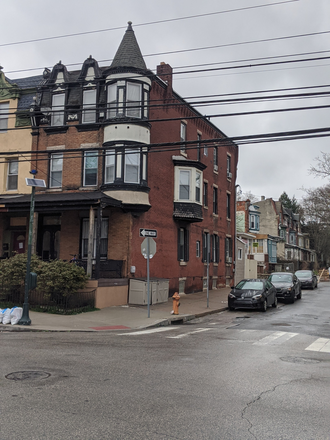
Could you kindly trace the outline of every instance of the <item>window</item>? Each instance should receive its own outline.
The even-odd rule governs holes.
[[[198,133],[197,136],[197,160],[200,161],[201,159],[201,134]]]
[[[214,147],[213,152],[213,161],[214,171],[218,171],[218,148],[216,147]]]
[[[203,232],[202,239],[202,261],[205,262],[209,262],[210,258],[210,236],[208,232]]]
[[[140,181],[140,152],[135,149],[126,149],[125,152],[125,170],[124,181],[127,183],[139,183]]]
[[[65,98],[65,94],[63,93],[61,94],[54,94],[52,97],[52,108],[51,125],[55,126],[59,126],[64,125],[64,112]]]
[[[212,260],[214,263],[218,263],[219,261],[219,237],[217,234],[213,234],[215,235],[212,235]]]
[[[6,132],[8,127],[9,111],[9,102],[4,102],[6,103],[0,103],[0,133],[2,132]]]
[[[195,198],[196,202],[200,203],[201,201],[201,173],[196,171],[196,177],[195,194]]]
[[[249,229],[259,231],[259,215],[252,214],[251,213],[249,217],[250,221],[250,225]]]
[[[49,185],[51,188],[60,187],[62,186],[62,180],[63,158],[63,154],[61,153],[52,153],[50,159],[50,174]]]
[[[204,153],[204,156],[208,156],[208,146],[206,145],[204,145],[204,151],[203,149]]]
[[[186,142],[186,127],[187,129],[186,123],[182,122],[181,121],[180,130],[180,142]],[[186,145],[184,144],[183,143],[180,147],[180,151],[184,153],[186,152]]]
[[[126,114],[128,117],[141,118],[141,85],[139,84],[127,82],[126,97]]]
[[[189,200],[190,198],[190,170],[180,170],[179,192],[179,199],[182,200]]]
[[[86,151],[84,154],[84,172],[83,185],[86,186],[93,186],[97,185],[97,176],[98,158],[98,154],[95,150],[95,152],[91,151]]]
[[[242,248],[238,248],[238,259],[241,260],[242,260],[243,254],[243,249]]]
[[[179,228],[178,231],[178,260],[181,261],[188,261],[189,259],[189,233],[187,229],[185,228]]]
[[[101,228],[100,247],[100,254],[101,258],[107,258],[108,238],[108,218],[102,218]],[[88,258],[88,248],[89,226],[89,218],[84,218],[82,225],[82,258]],[[94,224],[93,243],[93,253],[92,257],[95,258],[96,256],[96,247],[97,225],[96,220]]]
[[[196,241],[196,257],[199,258],[200,256],[200,241]]]
[[[207,207],[208,205],[208,184],[207,182],[203,182],[203,197],[204,207]]]
[[[227,157],[227,178],[231,179],[232,178],[231,169],[231,158],[228,154]]]
[[[96,120],[96,92],[95,88],[90,90],[84,90],[83,93],[83,106],[82,123],[94,123]]]
[[[18,161],[15,159],[13,159],[8,161],[7,186],[7,190],[17,190],[18,186]]]
[[[112,118],[116,116],[117,114],[117,86],[116,84],[112,84],[108,86],[108,113],[107,117],[110,118]]]
[[[263,253],[263,240],[261,239],[257,239],[255,240],[250,240],[250,244],[249,242],[250,248],[250,253]],[[251,248],[252,246],[252,250]]]
[[[127,117],[138,118],[142,117],[142,85],[138,83],[121,81],[116,82],[118,83],[111,84],[108,86],[107,93],[107,102],[108,106],[107,117],[110,118],[126,115]],[[144,92],[143,96],[147,99],[148,94]]]
[[[231,263],[232,261],[232,239],[230,237],[226,237],[225,242],[225,259],[226,263]]]
[[[231,217],[231,212],[230,199],[230,195],[228,192],[226,196],[227,202],[226,208],[227,218],[230,219]]]
[[[213,190],[213,214],[218,214],[218,188],[214,187]]]
[[[107,151],[105,157],[105,183],[113,183],[115,178],[115,151]]]

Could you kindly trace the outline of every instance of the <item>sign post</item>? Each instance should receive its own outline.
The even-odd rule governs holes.
[[[150,318],[150,287],[149,264],[151,257],[152,259],[156,252],[156,242],[149,236],[147,236],[143,241],[141,245],[141,252],[145,259],[147,259],[147,296],[148,314],[148,318]],[[152,236],[157,236],[157,230],[150,230],[140,229],[140,237],[141,235],[141,231],[154,231],[152,232],[156,234]]]
[[[30,277],[31,255],[32,242],[33,222],[34,215],[35,197],[35,187],[46,187],[44,180],[34,178],[37,173],[36,169],[30,172],[33,176],[33,178],[26,178],[26,182],[27,186],[32,186],[30,209],[29,229],[28,240],[27,265],[26,266],[25,289],[23,308],[22,316],[18,324],[23,325],[31,325],[31,320],[29,317],[29,301]]]

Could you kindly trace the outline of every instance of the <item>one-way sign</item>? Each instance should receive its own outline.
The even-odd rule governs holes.
[[[142,228],[144,229],[140,229],[139,237],[152,237],[157,238],[157,230],[152,229],[148,229]]]

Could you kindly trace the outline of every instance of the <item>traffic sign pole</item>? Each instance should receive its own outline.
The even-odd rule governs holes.
[[[150,248],[150,239],[148,236],[147,241],[147,293],[148,311],[148,318],[150,318],[150,283],[149,272],[149,268],[150,254],[149,256]]]

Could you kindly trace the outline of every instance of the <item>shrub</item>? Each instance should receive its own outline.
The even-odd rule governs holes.
[[[20,287],[24,285],[25,281],[27,260],[27,254],[18,254],[8,259],[0,260],[0,284],[3,288],[8,289],[12,289]],[[42,271],[45,264],[40,258],[35,255],[31,255],[31,260],[30,271],[37,273],[38,276]]]

